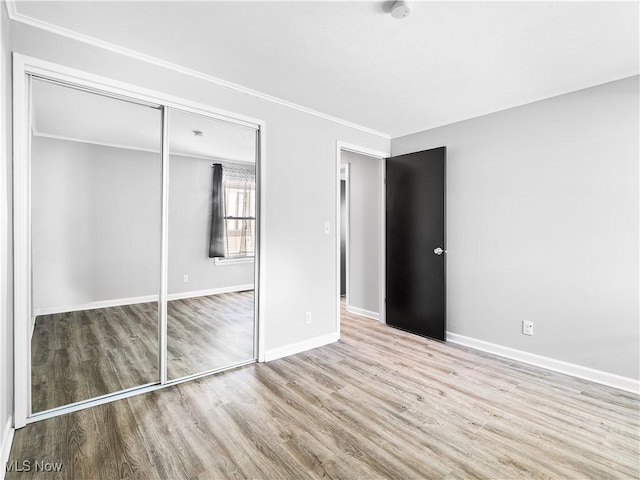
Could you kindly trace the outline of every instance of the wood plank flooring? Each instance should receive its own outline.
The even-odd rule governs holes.
[[[496,479],[540,478],[549,479],[639,479],[639,396],[456,346],[422,338],[343,312],[341,342],[268,363],[251,365],[148,394],[32,424],[16,432],[10,460],[63,462],[62,473],[8,473],[6,478],[74,478],[207,479],[216,478],[295,479],[320,478],[367,479],[479,478]]]
[[[33,411],[38,412],[71,403],[158,381],[158,316],[157,302],[40,316],[36,320],[32,341],[32,393]],[[211,370],[253,359],[253,290],[172,301],[168,303],[168,379],[176,379],[203,371]]]

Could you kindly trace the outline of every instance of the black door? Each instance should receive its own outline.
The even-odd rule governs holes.
[[[393,157],[386,160],[386,324],[418,334],[445,341],[446,323],[445,298],[445,177],[446,146],[434,149]]]

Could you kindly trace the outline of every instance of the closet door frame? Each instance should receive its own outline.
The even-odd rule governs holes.
[[[155,390],[256,361],[264,361],[264,321],[263,317],[264,279],[263,257],[265,244],[263,235],[265,219],[262,213],[265,206],[265,191],[262,173],[265,167],[265,147],[266,123],[260,120],[166,94],[13,52],[13,231],[14,317],[14,428],[21,428],[30,423]],[[90,91],[101,92],[115,98],[160,106],[162,110],[162,227],[159,290],[159,379],[156,383],[109,394],[35,414],[31,414],[31,327],[33,311],[32,303],[31,256],[31,154],[30,150],[31,102],[31,77],[38,77]],[[172,108],[252,128],[257,131],[256,162],[256,214],[258,218],[254,280],[254,360],[170,381],[166,377],[167,311],[168,223],[168,120]]]

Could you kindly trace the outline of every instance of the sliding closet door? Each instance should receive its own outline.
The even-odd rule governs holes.
[[[160,277],[161,217],[161,110],[157,107],[135,103],[38,79],[32,77],[31,166],[32,299],[34,322],[31,343],[31,375],[32,413],[39,412],[128,389],[158,382],[158,293]]]
[[[168,381],[232,366],[255,359],[254,346],[254,294],[256,231],[256,129],[203,116],[172,109],[169,116],[169,152],[168,292],[167,350]]]

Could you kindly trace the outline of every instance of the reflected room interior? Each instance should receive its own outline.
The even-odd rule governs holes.
[[[31,139],[31,201],[33,313],[31,348],[31,411],[36,413],[160,382],[160,302],[162,230],[162,109],[155,105],[144,105],[34,78],[31,82],[32,100]],[[169,118],[167,277],[167,375],[169,381],[225,368],[254,359],[254,269],[256,209],[256,129],[170,109]],[[214,163],[223,171],[219,183],[214,185]],[[222,242],[222,248],[210,257],[211,241]],[[214,215],[215,198],[219,198],[218,215]],[[221,227],[213,238],[214,225]]]
[[[256,230],[256,129],[182,111],[171,110],[169,124],[170,179],[169,184],[169,236],[167,353],[168,379],[172,380],[248,361],[254,358],[254,262]]]

